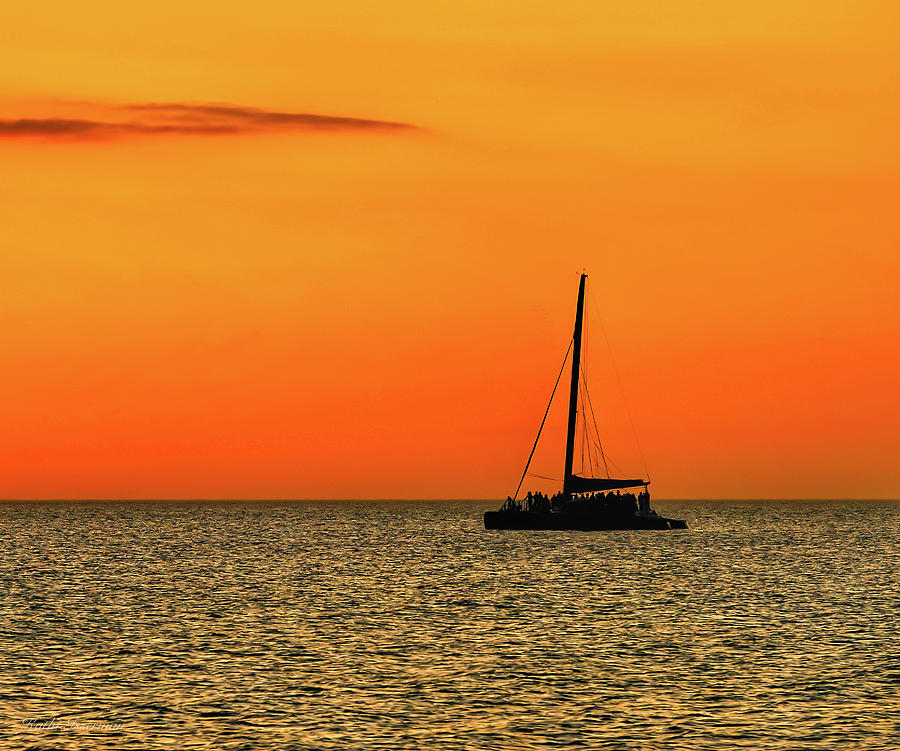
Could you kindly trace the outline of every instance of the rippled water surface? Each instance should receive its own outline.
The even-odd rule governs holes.
[[[900,739],[900,505],[888,503],[658,503],[660,512],[687,519],[691,529],[678,532],[484,532],[480,516],[486,503],[370,503],[267,504],[2,504],[0,636],[0,748],[129,748],[467,749],[898,749]]]

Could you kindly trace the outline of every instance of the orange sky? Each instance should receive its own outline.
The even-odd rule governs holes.
[[[0,51],[0,497],[408,498],[502,497],[514,490],[570,335],[579,270],[588,269],[594,298],[588,368],[607,450],[629,475],[643,470],[595,313],[602,315],[657,497],[898,497],[898,288],[900,165],[900,16],[896,3],[763,1],[743,7],[682,2],[410,2],[160,2],[140,6],[110,2],[21,4],[4,10]],[[553,414],[533,469],[558,478],[563,460],[561,407]],[[132,104],[231,104],[237,112],[134,109]],[[325,127],[276,112],[365,119]]]

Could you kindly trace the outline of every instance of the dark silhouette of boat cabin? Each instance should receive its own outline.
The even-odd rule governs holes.
[[[518,495],[528,470],[550,407],[549,403],[515,495],[507,498],[500,510],[484,512],[485,529],[562,530],[621,530],[652,529],[657,530],[686,529],[686,521],[663,517],[650,507],[649,480],[611,478],[607,466],[607,478],[587,477],[573,473],[575,438],[579,401],[579,383],[586,273],[580,277],[574,332],[569,350],[572,354],[571,379],[563,486],[561,492],[549,498],[540,493],[528,493],[524,499],[518,501]],[[550,399],[551,404],[565,365],[565,358]],[[637,495],[620,491],[639,488]],[[589,399],[584,383],[584,395]]]

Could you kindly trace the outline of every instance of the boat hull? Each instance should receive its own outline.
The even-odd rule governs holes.
[[[606,530],[658,530],[687,529],[686,521],[657,516],[616,516],[597,514],[583,514],[559,512],[555,513],[546,513],[523,511],[489,511],[484,513],[484,527],[489,530],[567,530],[589,531]]]

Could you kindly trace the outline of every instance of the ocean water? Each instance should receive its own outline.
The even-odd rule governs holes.
[[[21,503],[0,505],[0,747],[47,749],[508,749],[900,749],[900,504],[880,502],[769,502],[655,503],[662,513],[687,519],[691,529],[671,532],[485,532],[480,517],[486,503]]]

